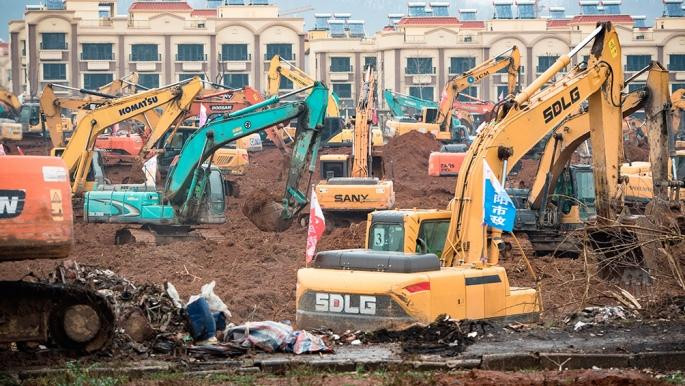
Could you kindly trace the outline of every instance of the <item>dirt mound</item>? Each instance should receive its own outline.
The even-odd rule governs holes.
[[[287,229],[293,221],[281,218],[283,207],[279,202],[279,198],[275,196],[271,193],[263,190],[252,193],[250,198],[243,203],[242,212],[256,227],[265,232],[281,232]]]
[[[404,180],[420,178],[426,178],[428,167],[428,160],[431,152],[440,150],[440,144],[431,134],[423,133],[416,131],[411,131],[407,133],[392,139],[383,147],[383,152],[385,168],[385,175],[395,180]]]
[[[318,250],[347,249],[362,248],[364,244],[364,239],[366,232],[366,222],[355,224],[353,224],[345,228],[336,228],[329,234],[322,238],[321,242],[319,244]]]
[[[649,161],[649,150],[648,146],[644,147],[640,147],[627,143],[624,146],[624,152],[626,161]]]

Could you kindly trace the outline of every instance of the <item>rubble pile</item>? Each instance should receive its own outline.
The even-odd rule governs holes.
[[[322,338],[303,330],[294,330],[289,324],[270,321],[258,322],[248,322],[238,326],[230,323],[231,313],[223,302],[214,292],[215,281],[202,286],[200,294],[191,296],[186,305],[182,302],[174,286],[167,282],[164,287],[152,284],[138,285],[108,270],[86,265],[80,265],[72,261],[64,261],[46,281],[52,283],[73,284],[85,286],[95,291],[106,299],[116,315],[116,329],[111,351],[119,355],[134,354],[189,355],[199,357],[230,357],[242,355],[253,349],[268,352],[283,352],[299,354],[332,351]]]
[[[137,285],[107,269],[100,269],[94,266],[83,265],[67,260],[57,267],[54,273],[47,280],[52,283],[77,284],[85,286],[95,291],[104,297],[113,309],[117,318],[115,334],[112,350],[119,352],[130,352],[140,354],[151,352],[166,354],[181,354],[184,343],[187,339],[185,316],[168,295],[162,286],[150,284]]]
[[[475,338],[481,333],[485,334],[485,328],[491,326],[486,322],[475,322],[466,320],[458,321],[442,314],[432,323],[428,325],[415,325],[400,331],[384,329],[362,335],[361,340],[367,343],[400,343],[404,352],[412,354],[437,354],[443,356],[455,356],[463,352],[467,346],[475,342]]]

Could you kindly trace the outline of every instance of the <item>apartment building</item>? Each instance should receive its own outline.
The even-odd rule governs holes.
[[[349,26],[341,32],[339,16],[318,13],[314,29],[309,31],[308,68],[319,79],[330,83],[343,99],[354,101],[359,91],[359,80],[365,64],[375,64],[379,73],[380,87],[432,100],[439,98],[443,86],[450,77],[463,72],[481,62],[504,52],[515,44],[522,53],[522,85],[526,85],[549,67],[559,56],[568,52],[595,28],[597,21],[610,20],[615,25],[620,36],[627,78],[648,64],[650,60],[658,60],[671,70],[671,89],[685,88],[685,22],[683,0],[663,0],[663,17],[656,18],[654,25],[647,25],[645,17],[621,14],[621,0],[580,0],[581,15],[567,16],[564,7],[549,7],[546,15],[538,15],[539,8],[536,0],[494,0],[492,19],[479,19],[476,9],[460,9],[457,16],[450,15],[448,2],[409,2],[407,14],[388,14],[388,26],[371,37],[353,33],[353,26]],[[462,93],[486,100],[496,100],[506,93],[506,74],[494,74]],[[571,61],[575,65],[589,54],[589,46]],[[642,75],[633,82],[629,89],[642,86],[647,75]]]
[[[27,7],[23,19],[9,22],[12,89],[17,94],[39,95],[45,84],[50,83],[93,89],[134,71],[140,73],[139,84],[150,88],[183,80],[198,75],[210,81],[224,84],[231,87],[250,85],[260,90],[266,87],[268,62],[274,54],[278,54],[300,66],[304,66],[305,40],[304,19],[279,15],[279,8],[265,0],[238,0],[210,1],[212,8],[194,9],[185,1],[136,1],[131,4],[126,15],[117,15],[117,0],[49,0],[43,5]],[[282,81],[283,88],[293,88],[291,83]]]
[[[7,89],[11,89],[11,66],[9,52],[9,43],[0,40],[0,87]]]

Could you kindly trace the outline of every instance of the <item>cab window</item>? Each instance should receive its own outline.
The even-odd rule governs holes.
[[[681,181],[685,180],[685,156],[678,156],[675,158],[675,162],[677,163],[676,167],[676,171],[677,175],[676,178],[677,180]]]
[[[404,231],[401,223],[400,224],[376,223],[371,226],[369,237],[370,249],[380,251],[393,251],[402,252],[404,247]]]
[[[423,221],[420,227],[418,237],[421,241],[417,240],[416,251],[418,253],[432,253],[440,256],[442,252],[447,235],[449,224],[449,220],[443,220],[439,221]]]

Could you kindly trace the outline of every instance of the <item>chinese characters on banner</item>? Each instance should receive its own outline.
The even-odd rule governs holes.
[[[483,203],[484,207],[484,223],[491,227],[511,232],[513,229],[515,221],[516,209],[513,202],[505,190],[502,186],[489,166],[486,160],[483,160],[484,194],[484,199]]]
[[[310,204],[310,210],[309,221],[306,245],[306,264],[308,265],[312,260],[315,254],[317,243],[325,231],[325,220],[314,189],[312,189],[312,194]]]

